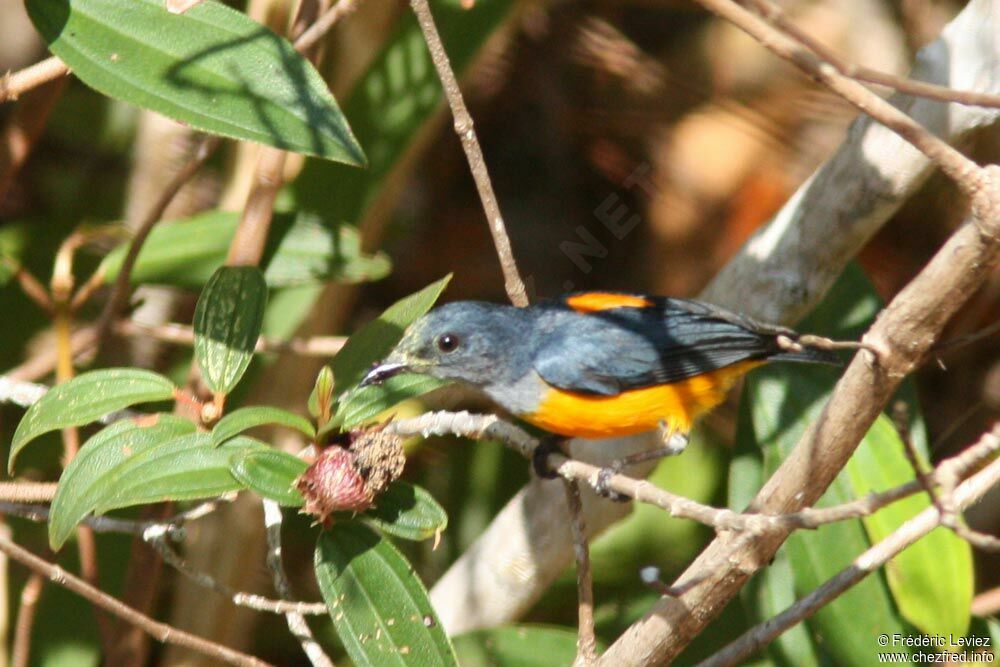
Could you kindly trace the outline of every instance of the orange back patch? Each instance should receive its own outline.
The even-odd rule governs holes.
[[[581,313],[595,312],[625,307],[640,308],[654,306],[653,302],[648,299],[633,295],[604,292],[589,292],[572,296],[566,299],[567,305],[574,310]]]
[[[668,430],[686,434],[697,417],[721,403],[736,380],[751,369],[765,362],[749,360],[678,382],[627,391],[615,396],[591,395],[552,388],[534,413],[520,416],[527,421],[549,432],[572,437],[597,438],[629,435],[654,430],[662,423]]]

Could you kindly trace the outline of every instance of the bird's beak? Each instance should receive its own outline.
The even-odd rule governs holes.
[[[394,376],[409,370],[409,366],[404,363],[385,362],[375,365],[360,382],[358,387],[362,387],[379,384],[388,379]]]

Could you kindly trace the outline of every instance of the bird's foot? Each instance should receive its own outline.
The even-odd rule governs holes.
[[[611,467],[602,468],[598,473],[593,485],[594,491],[599,495],[611,501],[623,503],[632,500],[627,496],[615,491],[610,488],[610,481],[613,476],[620,473],[620,469],[617,465],[618,462],[614,462]]]
[[[557,453],[562,453],[561,445],[568,441],[567,439],[554,436],[549,436],[541,439],[538,445],[535,449],[532,455],[532,468],[536,475],[541,479],[555,479],[560,475],[551,467],[548,460],[550,454]]]

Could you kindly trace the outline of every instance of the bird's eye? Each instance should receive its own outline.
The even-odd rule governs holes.
[[[458,347],[460,342],[458,337],[453,334],[444,334],[439,336],[436,342],[438,349],[445,353],[453,352]]]

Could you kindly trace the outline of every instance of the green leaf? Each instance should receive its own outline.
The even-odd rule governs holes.
[[[352,165],[365,164],[364,155],[337,104],[317,70],[283,38],[222,3],[204,2],[179,15],[168,12],[162,0],[28,0],[26,6],[33,22],[55,55],[59,56],[84,83],[107,95],[157,112],[204,131],[241,140],[252,141]]]
[[[29,408],[16,429],[12,441],[7,470],[12,471],[16,457],[23,447],[39,436],[55,430],[89,423],[111,413],[139,403],[172,399],[175,388],[171,381],[156,373],[140,369],[114,368],[86,372],[65,383],[53,387],[36,403]]]
[[[554,665],[573,665],[577,651],[577,631],[568,628],[525,625],[517,625],[478,630],[455,637],[454,643],[460,664],[464,667],[550,667]]]
[[[195,356],[206,384],[215,394],[228,394],[242,377],[252,358],[260,332],[267,299],[267,286],[259,269],[251,266],[219,267],[208,283],[198,301],[194,316]]]
[[[71,534],[77,524],[95,508],[99,497],[107,489],[100,483],[103,475],[125,462],[129,458],[145,450],[184,435],[195,433],[195,423],[173,415],[163,413],[136,420],[120,420],[100,431],[88,440],[63,472],[52,505],[48,528],[50,544],[53,550],[59,550]]]
[[[350,225],[340,224],[330,227],[321,223],[317,217],[299,213],[277,213],[273,218],[261,264],[266,281],[272,288],[314,284],[330,281],[349,283],[378,280],[388,274],[391,266],[386,254],[362,254],[358,231]],[[165,284],[197,289],[203,287],[216,269],[225,262],[229,246],[239,223],[239,212],[209,211],[186,219],[164,222],[155,227],[144,244],[130,277],[133,283]],[[101,265],[106,282],[114,282],[128,249],[127,243],[110,252]]]
[[[284,506],[297,507],[304,505],[304,499],[295,486],[295,480],[309,468],[306,462],[288,453],[276,450],[251,450],[234,455],[230,462],[230,472],[235,479],[262,497],[273,500]]]
[[[445,382],[431,377],[412,374],[401,374],[378,384],[349,390],[341,399],[336,413],[332,420],[320,430],[324,433],[335,427],[349,428],[371,419],[403,401],[421,395],[445,385]]]
[[[315,554],[316,577],[336,630],[351,660],[358,666],[370,665],[384,667],[395,665],[456,665],[457,661],[452,647],[429,600],[426,590],[411,566],[392,544],[364,525],[351,522],[336,524],[331,530],[321,533]]]
[[[373,363],[381,361],[401,339],[405,329],[414,321],[429,311],[450,281],[452,274],[448,275],[417,292],[402,299],[389,306],[381,315],[351,336],[333,360],[333,369],[338,385],[345,389],[351,388],[361,380]]]
[[[245,431],[258,426],[272,424],[280,425],[297,430],[311,438],[315,436],[315,430],[312,424],[304,417],[274,406],[251,406],[238,409],[222,417],[211,430],[213,444],[217,445]]]
[[[923,633],[933,635],[965,636],[971,619],[970,608],[974,590],[974,578],[971,546],[948,529],[939,527],[893,558],[885,567],[889,586],[903,616]],[[895,487],[913,480],[914,474],[905,454],[904,446],[891,420],[883,415],[876,422],[850,461],[846,470],[855,495],[860,498],[871,492]],[[931,505],[925,494],[918,494],[895,502],[862,520],[872,542],[878,542],[886,538],[905,522]]]
[[[210,433],[195,433],[159,443],[133,455],[101,476],[100,483],[102,490],[93,509],[96,515],[115,509],[170,500],[190,500],[215,497],[244,487],[230,473],[230,460],[235,454],[246,451],[269,449],[266,444],[243,436],[232,439],[218,447],[212,446]]]
[[[442,531],[447,527],[448,519],[446,512],[427,491],[420,487],[399,481],[389,485],[384,492],[375,499],[374,506],[363,513],[363,518],[370,522],[382,531],[396,537],[409,540],[424,540]]]

